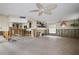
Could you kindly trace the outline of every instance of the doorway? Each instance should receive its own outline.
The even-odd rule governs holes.
[[[50,25],[49,28],[49,34],[51,34],[55,35],[56,33],[56,25]]]

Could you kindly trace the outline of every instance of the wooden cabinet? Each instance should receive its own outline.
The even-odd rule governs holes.
[[[10,39],[9,38],[9,32],[7,31],[3,31],[3,35],[6,40]]]

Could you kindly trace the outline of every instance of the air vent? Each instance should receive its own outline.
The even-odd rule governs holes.
[[[19,17],[25,19],[27,17],[21,16]]]

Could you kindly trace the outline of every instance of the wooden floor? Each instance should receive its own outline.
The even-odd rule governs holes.
[[[79,39],[73,39],[61,37],[55,36],[45,36],[43,37],[34,38],[30,37],[12,37],[12,40],[8,42],[7,41],[3,42],[5,41],[1,42],[0,43],[0,54],[3,55],[62,55],[64,54],[69,55],[73,55],[71,54],[75,55],[78,55],[79,53]]]

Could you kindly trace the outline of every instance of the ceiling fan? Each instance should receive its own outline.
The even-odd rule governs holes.
[[[36,3],[36,5],[38,9],[29,11],[32,12],[38,12],[38,14],[39,16],[43,14],[51,15],[52,14],[52,10],[56,8],[57,6],[57,4],[51,4],[44,7],[42,4],[38,3]]]

